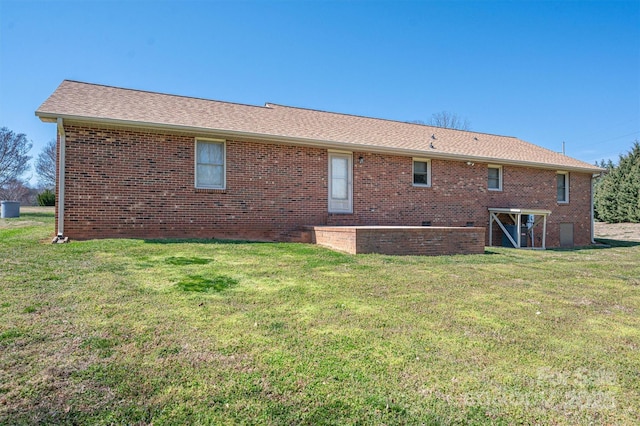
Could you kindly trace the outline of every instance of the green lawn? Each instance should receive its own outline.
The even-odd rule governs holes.
[[[49,245],[53,230],[53,213],[24,213],[20,219],[0,220],[0,424],[388,424],[636,424],[640,417],[640,245],[620,244],[612,248],[565,251],[527,251],[493,248],[484,255],[435,257],[351,256],[310,245],[205,241],[102,240]]]

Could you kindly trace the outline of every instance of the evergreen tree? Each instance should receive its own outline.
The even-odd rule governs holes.
[[[595,184],[594,205],[596,218],[609,223],[632,222],[640,222],[640,142],[636,139],[630,152],[620,156],[620,160],[617,166],[610,161],[606,164],[603,160],[599,165],[608,169],[608,173]]]

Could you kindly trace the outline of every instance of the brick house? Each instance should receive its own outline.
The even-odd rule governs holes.
[[[253,106],[104,86],[65,80],[35,113],[42,121],[58,123],[59,158],[57,233],[75,239],[119,237],[146,238],[224,238],[281,241],[300,240],[308,226],[370,225],[383,226],[482,227],[482,244],[502,245],[506,237],[513,244],[538,246],[585,245],[592,243],[592,177],[602,169],[515,138],[277,105]]]

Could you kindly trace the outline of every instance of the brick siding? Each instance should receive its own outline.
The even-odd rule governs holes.
[[[485,241],[485,229],[480,227],[356,227],[346,226],[348,227],[313,227],[314,243],[352,254],[377,253],[393,255],[442,255],[465,254],[479,254],[484,253]]]
[[[570,173],[570,204],[558,204],[556,200],[556,171],[503,165],[503,191],[487,191],[487,164],[476,162],[473,166],[461,161],[432,160],[432,187],[416,187],[412,185],[412,157],[354,151],[353,180],[354,214],[327,214],[328,154],[326,149],[243,140],[226,140],[226,190],[195,189],[194,171],[195,137],[204,135],[189,133],[150,131],[103,126],[94,127],[76,123],[65,123],[66,143],[66,177],[65,234],[73,239],[120,237],[151,238],[229,238],[284,241],[300,240],[300,232],[305,225],[351,225],[418,226],[429,220],[433,226],[463,226],[472,221],[474,226],[488,227],[488,207],[501,207],[547,209],[553,212],[548,220],[547,247],[559,246],[559,223],[574,223],[575,245],[585,245],[590,243],[590,173]]]

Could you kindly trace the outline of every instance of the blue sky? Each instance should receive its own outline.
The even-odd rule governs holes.
[[[428,120],[433,112],[450,111],[469,120],[474,131],[514,136],[560,152],[564,140],[567,154],[590,163],[627,152],[635,139],[640,139],[640,1],[506,1],[125,1],[0,1],[0,125],[25,134],[33,141],[35,157],[45,143],[55,137],[55,125],[41,123],[33,113],[64,79],[258,105],[266,102],[404,121]]]

